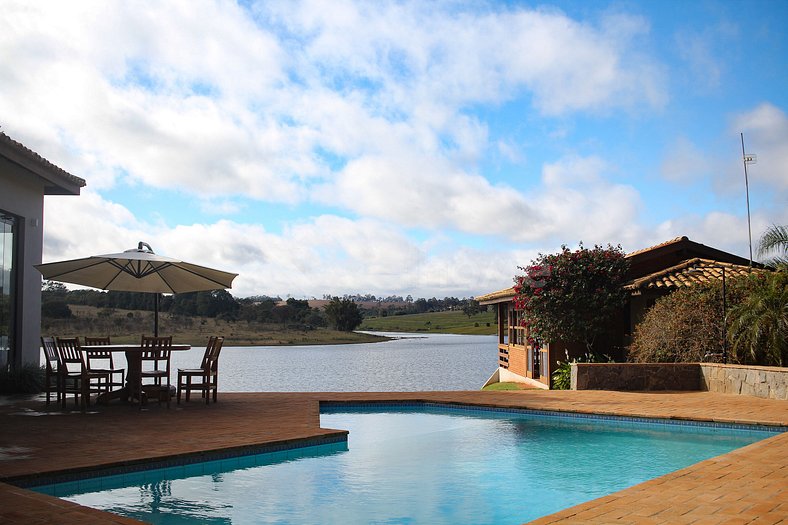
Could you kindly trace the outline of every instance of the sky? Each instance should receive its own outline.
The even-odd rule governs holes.
[[[511,286],[519,267],[564,245],[620,244],[627,253],[680,236],[748,257],[747,211],[741,137],[758,162],[747,166],[753,243],[769,225],[788,222],[788,1],[566,1],[543,3],[520,1],[254,1],[198,0],[137,2],[0,0],[0,130],[87,183],[80,196],[46,196],[43,262],[121,251],[146,241],[159,254],[238,273],[231,294],[305,298],[361,293],[420,297],[475,296]]]

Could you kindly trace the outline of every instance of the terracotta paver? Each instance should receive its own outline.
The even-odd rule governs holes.
[[[146,411],[123,405],[99,406],[89,413],[48,411],[40,400],[0,402],[0,481],[22,483],[31,477],[125,465],[182,455],[197,455],[210,451],[341,437],[345,431],[319,428],[319,402],[400,401],[421,401],[635,416],[765,424],[788,426],[788,402],[710,393],[641,393],[594,391],[521,391],[495,392],[323,393],[286,393],[220,394],[220,403],[207,406],[195,401],[169,410],[153,405]],[[539,524],[602,523],[640,524],[773,523],[788,520],[788,432],[607,496],[534,521]],[[101,522],[132,523],[136,522],[0,483],[0,523],[97,523]]]

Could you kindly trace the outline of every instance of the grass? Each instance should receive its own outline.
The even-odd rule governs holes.
[[[493,383],[481,389],[487,391],[509,391],[529,389],[527,386],[520,383],[506,382],[501,382],[497,383]]]
[[[418,332],[445,333],[475,335],[492,335],[496,333],[495,317],[493,312],[483,312],[470,318],[461,311],[429,312],[428,313],[365,318],[359,329],[373,331],[398,332]]]

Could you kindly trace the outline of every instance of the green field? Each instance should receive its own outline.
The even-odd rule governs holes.
[[[461,311],[445,311],[420,314],[400,315],[394,315],[383,317],[373,317],[365,318],[358,330],[397,332],[421,332],[444,333],[478,335],[492,335],[496,333],[496,324],[493,311],[485,312],[475,315],[470,318]]]

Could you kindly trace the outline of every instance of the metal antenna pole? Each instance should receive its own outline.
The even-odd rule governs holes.
[[[745,151],[743,132],[741,132],[742,155],[744,168],[745,180],[746,195],[747,213],[748,227],[749,245],[749,268],[752,269],[752,238],[751,231],[750,208],[749,198],[747,166],[748,162],[748,157]]]

